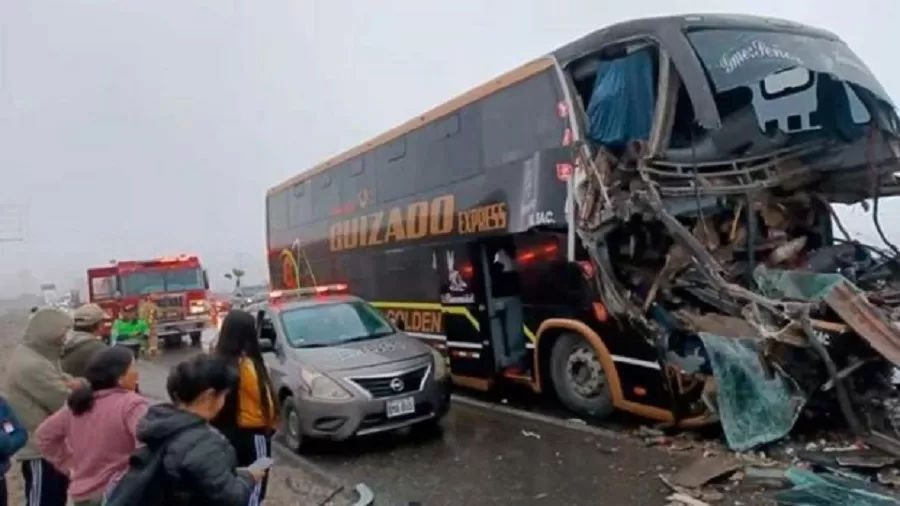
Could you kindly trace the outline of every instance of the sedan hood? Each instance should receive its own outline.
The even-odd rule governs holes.
[[[418,340],[402,333],[397,333],[390,336],[364,341],[355,342],[333,347],[323,348],[295,349],[296,357],[301,361],[325,373],[362,368],[404,361],[430,353],[430,347]]]

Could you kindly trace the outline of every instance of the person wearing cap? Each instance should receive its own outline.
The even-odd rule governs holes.
[[[63,371],[75,377],[83,377],[89,360],[99,352],[108,347],[102,340],[101,326],[107,315],[103,309],[95,304],[84,304],[73,311],[74,331],[71,338],[64,347],[61,358],[61,366]]]
[[[150,329],[147,321],[138,317],[136,304],[129,303],[124,306],[119,318],[116,319],[112,327],[111,334],[111,341],[112,345],[124,346],[130,348],[134,353],[136,358],[138,358],[142,349],[146,348],[148,338],[150,334]]]

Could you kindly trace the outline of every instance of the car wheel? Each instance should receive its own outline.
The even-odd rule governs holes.
[[[198,332],[191,332],[190,335],[191,346],[197,348],[199,348],[201,345],[202,332],[196,331]]]
[[[279,431],[283,436],[285,445],[292,451],[296,453],[302,452],[305,447],[305,438],[303,435],[296,405],[292,396],[287,396],[282,403],[281,424]]]
[[[581,416],[594,419],[601,419],[610,415],[614,409],[607,376],[593,348],[588,341],[579,335],[571,333],[566,333],[558,337],[552,348],[550,368],[551,377],[556,394],[565,407]]]

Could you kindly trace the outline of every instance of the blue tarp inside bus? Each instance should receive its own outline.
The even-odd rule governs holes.
[[[621,146],[631,141],[649,138],[655,106],[655,96],[656,84],[654,76],[655,55],[651,48],[647,48],[618,59],[601,62],[595,80],[587,111],[589,123],[588,128],[588,137],[592,142],[608,146]]]

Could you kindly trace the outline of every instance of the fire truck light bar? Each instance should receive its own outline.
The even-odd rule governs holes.
[[[334,284],[332,285],[324,285],[312,287],[306,287],[288,290],[280,290],[272,291],[269,295],[270,299],[276,299],[320,295],[339,293],[346,293],[349,287],[345,284]]]

